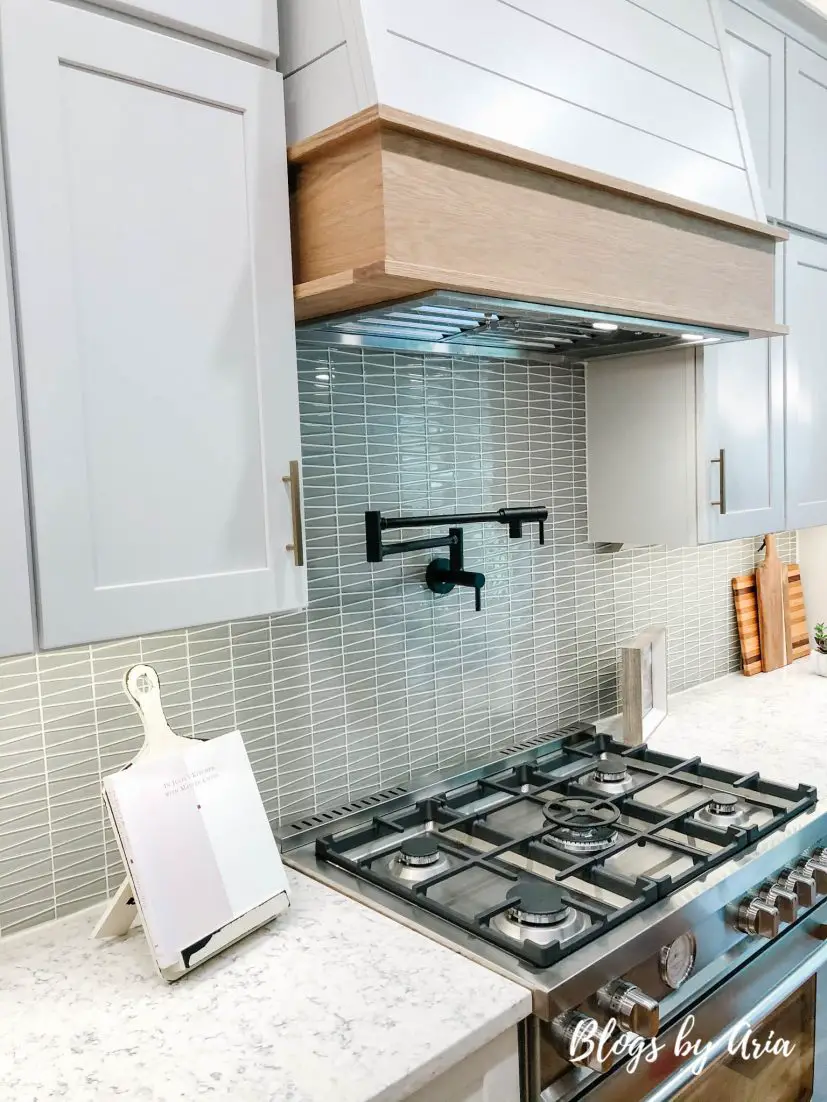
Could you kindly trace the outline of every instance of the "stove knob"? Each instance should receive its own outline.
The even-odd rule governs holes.
[[[552,1020],[551,1025],[551,1034],[554,1045],[563,1057],[570,1062],[597,1072],[605,1073],[613,1066],[614,1056],[608,1051],[603,1051],[599,1043],[602,1033],[601,1027],[596,1020],[578,1011],[569,1011]]]
[[[817,848],[809,857],[802,861],[798,867],[805,875],[812,877],[815,881],[817,893],[821,895],[827,894],[827,850]]]
[[[793,891],[796,895],[801,906],[806,908],[811,907],[816,903],[817,894],[816,883],[812,877],[800,869],[794,868],[785,868],[779,874],[776,880],[778,886],[788,891]]]
[[[798,898],[795,892],[787,890],[775,884],[767,884],[759,891],[759,898],[764,902],[778,909],[781,921],[785,923],[791,923],[796,920],[798,911]]]
[[[756,897],[752,897],[742,901],[738,908],[736,923],[737,928],[745,933],[768,938],[773,938],[778,934],[780,926],[780,915],[778,909]]]
[[[659,1026],[659,1006],[657,1001],[648,996],[638,987],[624,981],[617,981],[600,989],[597,994],[598,1005],[608,1016],[616,1018],[622,1029],[646,1038],[656,1038]]]

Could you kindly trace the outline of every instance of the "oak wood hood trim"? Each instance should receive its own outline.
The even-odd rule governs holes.
[[[710,221],[731,225],[780,241],[789,240],[788,230],[770,224],[741,216],[547,156],[380,104],[365,109],[288,148],[288,163],[298,165],[313,161],[322,151],[326,155],[335,144],[343,142],[364,131],[392,130],[428,137],[456,147],[486,153],[495,158],[533,167],[543,171],[611,191],[648,200],[662,207],[698,215]]]
[[[775,227],[697,205],[383,107],[373,107],[291,148],[296,315],[301,321],[394,301],[439,288],[749,331],[754,336],[784,333],[773,316],[773,269],[775,244],[788,235]]]

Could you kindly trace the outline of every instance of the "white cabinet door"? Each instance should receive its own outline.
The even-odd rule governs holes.
[[[306,601],[306,572],[294,565],[290,490],[281,480],[300,452],[282,88],[277,72],[122,21],[47,0],[0,0],[3,63],[2,82],[18,287],[42,644],[51,647],[255,615],[298,606]]]
[[[2,519],[2,533],[0,537],[0,657],[33,651],[32,603],[27,544],[27,518],[24,493],[22,438],[14,353],[13,314],[9,282],[5,235],[0,233],[0,515]],[[4,200],[0,188],[0,204]]]
[[[468,1057],[411,1096],[407,1102],[520,1102],[520,1066],[517,1028],[512,1028],[477,1052]]]
[[[730,0],[723,8],[727,34],[725,43],[737,91],[740,96],[746,120],[748,133],[767,216],[784,219],[784,147],[785,137],[784,34]]]
[[[827,234],[827,142],[823,139],[827,131],[827,60],[788,38],[786,43],[787,133],[786,184],[786,220],[794,225]]]
[[[698,379],[699,542],[715,542],[741,538],[784,529],[784,364],[783,337],[770,340],[754,340],[704,348]]]
[[[823,427],[827,422],[827,242],[793,233],[786,247],[786,321],[791,331],[786,339],[787,475],[787,524],[791,529],[827,524],[827,467],[822,446]]]
[[[207,38],[248,49],[260,54],[274,57],[278,56],[279,46],[277,0],[94,0],[100,6],[131,14],[175,28],[185,29]]]

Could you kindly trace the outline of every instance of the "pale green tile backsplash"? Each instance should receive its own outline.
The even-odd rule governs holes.
[[[601,554],[586,542],[586,469],[583,371],[515,363],[304,350],[300,364],[310,608],[304,612],[0,661],[0,935],[102,899],[121,879],[120,861],[99,800],[100,775],[124,765],[140,746],[139,724],[119,684],[124,669],[140,660],[157,666],[171,724],[181,735],[242,729],[268,811],[274,820],[289,819],[403,779],[413,770],[437,766],[582,717],[591,718],[617,710],[617,644],[652,622],[668,624],[670,686],[674,690],[721,675],[739,666],[728,579],[753,567],[757,540],[670,552],[660,547]],[[483,614],[476,615],[467,591],[436,599],[422,586],[426,552],[371,566],[364,561],[363,511],[369,504],[387,512],[495,508],[507,504],[548,504],[547,546],[538,547],[535,528],[514,542],[500,526],[466,528],[467,563],[487,574]],[[796,558],[795,535],[780,540],[782,558]]]

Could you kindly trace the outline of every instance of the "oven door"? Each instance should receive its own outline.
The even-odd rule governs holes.
[[[827,915],[812,914],[784,933],[728,978],[672,1019],[658,1037],[656,1057],[650,1041],[636,1066],[627,1059],[575,1097],[593,1102],[807,1102],[827,1102],[827,924]],[[689,1042],[697,1047],[691,1053],[686,1046]]]

